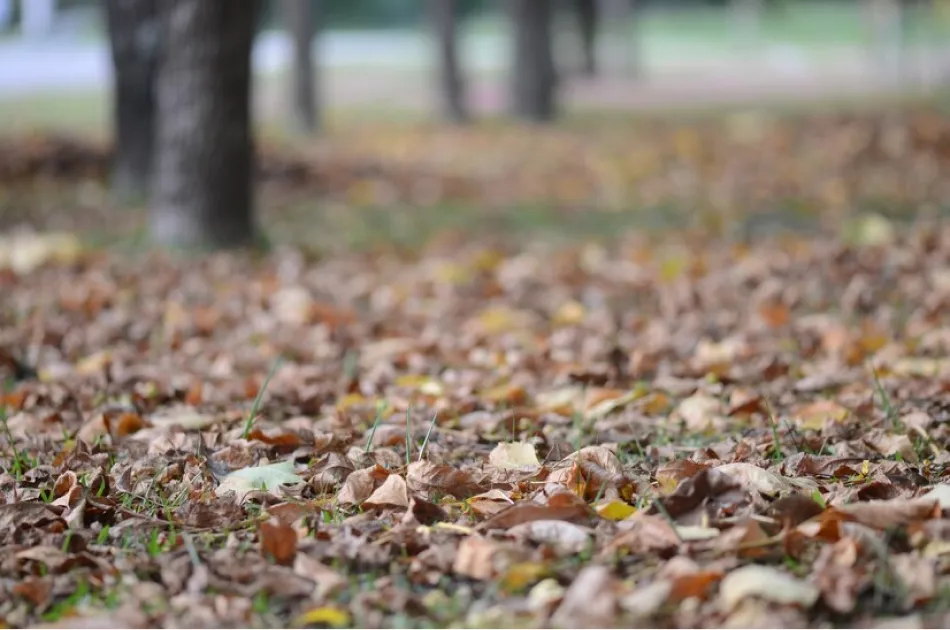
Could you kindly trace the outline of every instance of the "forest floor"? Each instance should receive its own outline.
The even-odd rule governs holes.
[[[263,147],[261,206],[272,250],[176,258],[144,247],[141,209],[114,208],[104,188],[109,153],[94,143],[45,137],[0,143],[0,542],[0,623],[10,627],[260,626],[335,627],[946,626],[950,621],[950,452],[950,231],[944,219],[950,194],[950,123],[941,109],[919,103],[904,108],[775,116],[746,112],[677,120],[610,115],[574,118],[555,128],[517,128],[492,121],[466,129],[378,122],[333,133],[315,146]]]

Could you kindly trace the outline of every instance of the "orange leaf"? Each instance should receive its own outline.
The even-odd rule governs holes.
[[[266,522],[262,524],[259,533],[262,555],[272,558],[278,564],[287,566],[292,564],[297,550],[297,534],[293,527],[279,521],[275,523]]]

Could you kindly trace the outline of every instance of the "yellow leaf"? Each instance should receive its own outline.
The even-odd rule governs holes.
[[[105,369],[111,359],[111,354],[108,350],[103,350],[87,356],[76,363],[75,368],[76,373],[82,375],[90,375]]]
[[[901,376],[933,377],[942,376],[946,376],[950,371],[950,361],[944,358],[910,357],[906,357],[895,361],[891,368],[892,372],[896,375]]]
[[[584,319],[587,313],[585,307],[577,301],[571,300],[561,305],[553,317],[554,324],[559,325],[576,325],[581,323]]]
[[[340,399],[337,404],[337,409],[341,410],[345,410],[353,406],[366,402],[366,398],[359,393],[355,392],[347,394]]]
[[[511,565],[501,578],[501,585],[503,590],[508,593],[513,593],[522,591],[545,577],[548,572],[547,568],[542,563],[526,561]]]
[[[795,417],[796,423],[800,428],[814,430],[818,430],[822,429],[826,421],[841,422],[847,418],[850,413],[848,409],[831,400],[820,400],[804,406],[798,412]]]
[[[524,442],[518,442],[514,443],[500,443],[493,449],[489,455],[489,461],[493,466],[503,469],[518,469],[540,467],[540,463],[535,452],[535,448],[532,444]]]
[[[494,270],[504,259],[503,254],[497,250],[487,249],[479,252],[474,258],[472,265],[474,269],[488,272]]]
[[[303,626],[319,624],[325,624],[335,628],[345,627],[350,625],[350,615],[346,610],[331,606],[324,606],[312,609],[299,615],[294,621],[294,626]]]
[[[623,501],[615,500],[611,500],[597,505],[595,509],[600,516],[606,520],[617,521],[623,520],[633,515],[637,510],[632,506]]]
[[[470,282],[473,276],[472,270],[465,267],[457,263],[451,262],[442,265],[436,270],[436,274],[439,280],[448,284],[457,285],[461,285]]]
[[[436,396],[442,395],[443,391],[442,385],[437,381],[425,375],[402,375],[395,379],[396,386],[411,388],[425,394]]]
[[[687,267],[687,261],[681,257],[671,257],[666,259],[661,263],[659,273],[661,280],[668,282],[674,281],[684,273]]]
[[[636,388],[627,392],[620,390],[613,390],[598,388],[587,391],[587,415],[594,418],[604,416],[617,409],[641,397],[644,393],[642,389]]]

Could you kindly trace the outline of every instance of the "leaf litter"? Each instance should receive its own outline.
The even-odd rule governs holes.
[[[950,230],[936,221],[901,227],[874,214],[871,219],[828,233],[753,239],[742,244],[686,231],[659,238],[633,232],[606,242],[567,243],[436,240],[415,253],[391,249],[317,257],[287,246],[262,257],[223,253],[185,262],[156,254],[128,257],[85,250],[62,238],[10,241],[0,273],[0,377],[0,622],[10,626],[94,623],[169,626],[687,626],[947,624],[950,533],[947,300]],[[721,164],[703,126],[684,131],[654,159],[710,166],[709,181],[758,176],[759,185],[726,190],[718,203],[729,204],[737,190],[755,191],[760,202],[827,169],[830,179],[806,192],[830,207],[868,191],[909,193],[879,174],[887,151],[903,152],[917,166],[941,162],[945,123],[922,114],[902,120],[821,119],[810,127],[853,138],[859,147],[768,174],[749,167],[750,156],[775,161],[780,150],[814,151],[810,139],[782,123],[758,132],[769,150]],[[560,137],[545,158],[523,167],[505,194],[519,198],[562,171],[571,142]],[[641,195],[672,196],[643,155],[622,168],[640,170]],[[610,157],[582,174],[581,190],[609,197]],[[526,132],[506,141],[520,150],[538,140]],[[919,194],[935,199],[943,183],[928,179]],[[902,140],[900,151],[874,134],[883,129]],[[364,138],[352,152],[380,150]],[[405,146],[434,141],[422,132]],[[493,178],[486,162],[477,177]]]

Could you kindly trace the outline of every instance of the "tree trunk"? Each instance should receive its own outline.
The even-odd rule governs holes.
[[[600,11],[604,25],[612,25],[612,37],[607,41],[613,41],[616,45],[617,64],[616,71],[629,77],[639,77],[642,73],[642,67],[639,35],[638,31],[639,23],[637,14],[638,6],[634,0],[601,0]]]
[[[161,244],[185,247],[226,247],[253,243],[255,235],[253,192],[254,165],[251,123],[251,49],[258,6],[255,0],[159,0],[165,44],[158,75],[157,169],[152,198],[150,224],[152,239]]]
[[[597,0],[574,0],[574,6],[578,22],[582,56],[582,73],[587,76],[592,77],[597,73],[596,52],[598,5]]]
[[[147,198],[153,160],[155,117],[155,85],[161,37],[159,19],[155,0],[106,0],[105,7],[114,72],[113,115],[114,158],[112,187],[116,196],[123,201],[137,201]]]
[[[281,0],[281,7],[286,30],[290,35],[293,43],[292,92],[292,107],[291,120],[295,131],[306,133],[314,133],[319,127],[319,119],[315,94],[315,66],[312,55],[312,50],[315,34],[313,0]]]
[[[890,78],[897,79],[901,78],[903,66],[904,40],[904,3],[898,0],[871,0],[865,5],[868,27],[870,31],[870,40],[872,57],[871,61],[874,67],[881,68]]]
[[[537,122],[550,121],[555,115],[556,74],[553,57],[552,34],[553,0],[509,0],[508,5],[514,35],[512,85],[512,105],[514,115],[525,120]]]
[[[465,88],[459,61],[457,28],[458,16],[458,0],[428,0],[428,11],[437,44],[438,80],[442,103],[443,114],[448,121],[456,123],[463,123],[469,118],[465,104]]]
[[[735,23],[739,37],[743,40],[743,43],[751,43],[758,44],[760,38],[764,8],[764,0],[733,0],[732,4]]]

